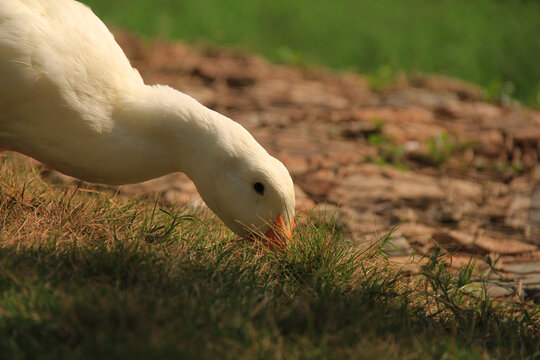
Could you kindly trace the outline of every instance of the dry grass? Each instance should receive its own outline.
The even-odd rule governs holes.
[[[275,358],[534,358],[540,354],[538,308],[528,304],[496,304],[481,294],[466,290],[476,277],[473,264],[457,276],[451,276],[438,256],[433,256],[423,268],[423,279],[412,279],[385,263],[381,248],[390,236],[367,248],[347,243],[332,225],[316,226],[308,221],[301,221],[288,252],[272,252],[253,244],[237,240],[209,214],[202,212],[192,214],[181,208],[162,208],[154,202],[144,200],[118,201],[109,194],[43,183],[33,169],[11,156],[1,161],[0,173],[0,358],[20,359],[153,358]]]

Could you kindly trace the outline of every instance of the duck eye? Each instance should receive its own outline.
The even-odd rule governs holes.
[[[265,188],[263,184],[259,182],[253,184],[253,188],[258,194],[263,195],[264,195],[264,192]]]

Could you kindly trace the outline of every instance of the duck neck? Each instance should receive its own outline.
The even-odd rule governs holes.
[[[189,96],[166,86],[150,86],[145,89],[144,93],[131,101],[126,102],[118,108],[114,116],[117,127],[143,145],[144,153],[140,153],[142,170],[145,176],[150,178],[173,172],[183,172],[196,183],[198,179],[210,176],[215,164],[228,152],[227,146],[231,133],[230,128],[238,125],[231,120],[207,108]]]

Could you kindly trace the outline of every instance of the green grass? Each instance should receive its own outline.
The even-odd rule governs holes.
[[[481,0],[407,0],[350,1],[302,0],[294,1],[280,0],[268,1],[246,0],[135,0],[131,1],[85,0],[102,19],[147,35],[185,39],[213,44],[232,45],[258,52],[274,60],[298,63],[312,63],[343,69],[352,69],[378,77],[401,70],[445,74],[465,79],[484,86],[492,98],[504,98],[511,94],[530,104],[539,104],[540,72],[538,61],[540,54],[540,4],[534,0],[513,1]]]
[[[540,326],[537,306],[520,303],[500,303],[489,300],[478,286],[473,289],[470,284],[485,277],[486,273],[477,273],[473,262],[454,277],[444,266],[440,253],[436,251],[423,267],[423,277],[410,278],[387,262],[381,249],[390,238],[389,233],[370,247],[347,242],[332,224],[316,226],[305,220],[300,222],[288,252],[271,252],[250,242],[237,240],[210,215],[204,212],[191,213],[182,208],[161,208],[157,202],[140,200],[123,202],[94,191],[44,184],[32,169],[9,156],[0,167],[0,358],[5,359],[268,359],[357,359],[406,358],[435,359],[538,358],[540,354]]]

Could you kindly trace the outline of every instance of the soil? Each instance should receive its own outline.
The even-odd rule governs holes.
[[[329,221],[332,216],[349,239],[368,240],[382,236],[399,223],[392,236],[394,246],[387,249],[394,263],[401,264],[430,253],[436,243],[448,252],[451,266],[464,266],[472,255],[497,259],[493,278],[512,280],[515,292],[503,287],[492,287],[489,292],[494,296],[520,296],[539,299],[540,288],[540,111],[509,103],[503,105],[488,101],[482,89],[462,81],[441,76],[417,74],[397,77],[392,85],[374,88],[366,77],[353,73],[337,72],[316,68],[273,64],[258,56],[225,49],[201,49],[178,42],[148,41],[117,30],[115,37],[148,84],[167,84],[192,96],[205,105],[228,116],[246,127],[265,148],[287,166],[296,184],[297,208],[320,221]],[[183,174],[173,174],[156,180],[115,189],[122,197],[143,194],[153,197],[158,196],[163,203],[202,204],[192,183]],[[44,171],[44,177],[51,181],[73,181],[53,171]]]

